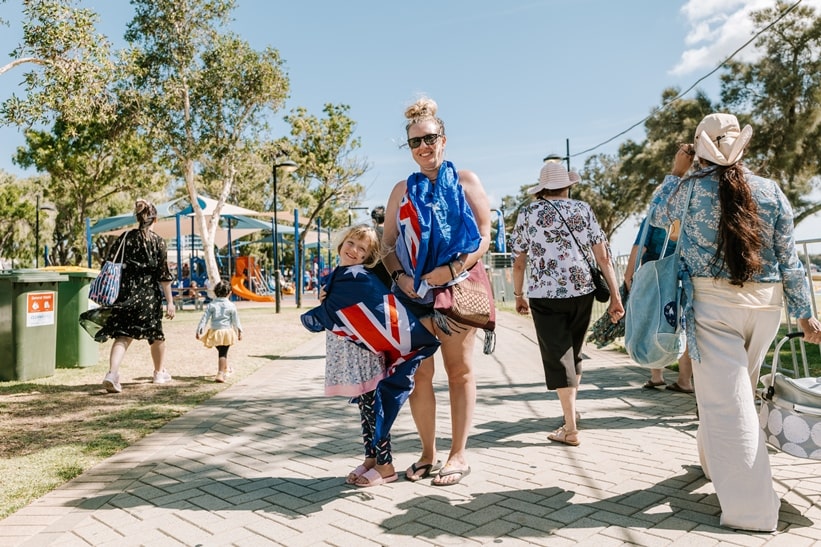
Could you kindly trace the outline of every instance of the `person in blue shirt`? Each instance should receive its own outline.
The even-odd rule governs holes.
[[[679,229],[678,220],[674,222],[670,239],[665,250],[665,241],[667,237],[667,230],[651,225],[647,227],[648,232],[645,238],[647,243],[642,246],[641,237],[648,219],[644,217],[640,226],[630,254],[624,276],[624,285],[628,293],[632,284],[632,279],[636,269],[635,264],[641,248],[641,264],[662,258],[662,251],[666,257],[675,252]],[[686,348],[684,352],[678,359],[679,370],[677,380],[668,386],[663,377],[663,368],[651,368],[651,378],[644,384],[642,388],[654,390],[658,387],[665,386],[667,390],[683,393],[694,393],[692,382],[692,363]]]
[[[213,289],[216,299],[209,303],[204,312],[197,328],[195,336],[197,340],[202,340],[205,347],[210,348],[216,347],[218,351],[218,370],[215,381],[222,384],[233,371],[228,365],[227,358],[229,347],[242,339],[242,328],[235,304],[228,299],[231,293],[230,284],[220,281]]]
[[[664,227],[688,213],[679,238],[687,346],[692,359],[699,417],[697,444],[702,470],[714,486],[721,510],[720,525],[730,528],[766,532],[776,531],[781,502],[775,490],[764,434],[759,423],[755,397],[761,366],[783,320],[783,302],[803,333],[806,344],[821,344],[821,322],[813,315],[808,279],[795,248],[793,210],[777,182],[754,174],[740,162],[753,135],[749,124],[741,129],[735,115],[716,112],[705,117],[696,128],[693,144],[680,145],[671,171],[653,196],[650,224]],[[697,169],[685,178],[697,156]]]

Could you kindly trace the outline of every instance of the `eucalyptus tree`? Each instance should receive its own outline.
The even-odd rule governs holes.
[[[582,200],[590,204],[602,229],[609,239],[622,224],[644,207],[642,201],[636,197],[646,185],[632,185],[627,176],[620,171],[621,164],[616,156],[602,154],[592,156],[585,161],[584,167],[580,174],[582,181],[571,189],[571,198]]]
[[[298,169],[278,187],[278,193],[282,198],[281,204],[295,204],[304,214],[306,223],[310,226],[314,225],[317,218],[321,218],[323,226],[337,228],[346,225],[348,221],[349,207],[359,203],[365,188],[357,181],[371,168],[366,160],[354,155],[361,146],[361,140],[354,136],[356,124],[348,114],[350,107],[342,104],[336,105],[328,103],[323,107],[324,118],[312,115],[303,107],[295,108],[285,119],[291,126],[291,139],[279,142],[282,151],[298,164]],[[301,232],[299,245],[303,248],[306,232]]]
[[[571,198],[584,200],[590,204],[602,228],[609,237],[631,217],[645,210],[653,192],[668,171],[678,143],[689,141],[698,122],[712,107],[708,98],[699,91],[695,99],[680,99],[678,90],[670,88],[662,92],[661,105],[653,109],[645,123],[646,140],[639,142],[628,140],[620,145],[616,155],[599,154],[587,158],[580,174],[582,181],[571,189]],[[533,199],[526,191],[531,185],[523,185],[516,195],[506,195],[502,199],[508,229],[514,224],[519,211]]]
[[[99,118],[114,114],[110,84],[115,65],[110,56],[110,43],[107,37],[97,32],[95,26],[99,17],[94,11],[77,7],[79,3],[75,0],[23,0],[23,36],[19,46],[11,54],[12,60],[0,67],[0,76],[18,67],[31,67],[24,75],[24,97],[13,95],[0,103],[0,123],[28,126],[52,120],[60,114],[70,121],[84,121],[92,117]]]
[[[621,144],[615,157],[597,156],[588,159],[581,174],[586,183],[573,190],[574,197],[587,200],[609,234],[630,217],[645,210],[653,192],[669,171],[678,143],[692,142],[696,126],[704,116],[714,111],[728,111],[736,115],[742,124],[753,124],[754,136],[744,160],[754,171],[778,181],[795,209],[797,223],[821,210],[821,202],[812,199],[813,192],[821,187],[821,50],[821,18],[812,6],[788,4],[780,0],[774,6],[750,14],[758,30],[765,30],[755,42],[761,53],[754,62],[727,61],[721,79],[720,101],[713,102],[703,91],[697,91],[693,99],[682,98],[676,88],[663,89],[660,105],[652,110],[644,124],[646,138],[641,141],[628,140]],[[519,207],[529,199],[522,189],[517,197],[505,197]]]
[[[54,123],[50,131],[29,129],[25,133],[26,147],[19,147],[13,161],[24,168],[32,167],[49,175],[41,194],[56,208],[52,241],[56,262],[60,264],[80,264],[85,256],[85,219],[105,217],[127,210],[134,205],[131,196],[147,196],[162,189],[168,182],[162,170],[157,169],[152,161],[153,153],[144,137],[123,117],[83,123],[71,123],[61,118]]]
[[[678,98],[679,92],[674,87],[662,91],[661,104],[653,109],[645,123],[645,139],[641,141],[628,140],[621,144],[616,155],[601,154],[588,157],[580,174],[582,182],[571,189],[571,198],[584,200],[590,204],[602,228],[609,237],[632,217],[645,211],[653,192],[669,171],[678,143],[691,141],[695,128],[704,115],[712,111],[713,105],[704,93],[698,92],[693,99]],[[528,186],[522,186],[516,196],[504,196],[503,202],[507,211],[514,210],[509,216],[514,222],[519,210],[533,198],[526,192]]]
[[[73,145],[81,148],[89,142],[90,134],[103,138],[99,128],[111,124],[124,125],[116,120],[116,99],[111,85],[117,77],[117,65],[111,57],[109,39],[96,31],[97,13],[81,7],[75,0],[23,0],[22,5],[22,38],[19,45],[11,54],[12,60],[0,68],[0,76],[17,68],[28,70],[23,75],[22,93],[11,95],[0,104],[0,124],[24,127],[29,150],[19,149],[13,159],[22,167],[34,167],[50,176],[37,178],[38,184],[21,198],[32,202],[31,220],[33,224],[35,193],[50,200],[57,210],[57,237],[55,243],[58,261],[62,263],[71,258],[76,263],[83,254],[82,226],[90,204],[100,205],[99,177],[90,184],[75,184],[84,173],[105,171],[103,164],[85,165],[79,160],[84,154],[72,150]],[[4,201],[0,206],[0,216],[12,215],[13,203]],[[46,129],[51,123],[53,132],[49,134]],[[58,161],[57,156],[62,152],[67,154]]]
[[[0,170],[0,204],[2,204],[2,214],[0,214],[0,258],[5,265],[32,265],[34,256],[33,248],[34,236],[35,201],[28,199],[29,195],[36,192],[36,182],[32,180],[21,180],[11,174]]]
[[[811,199],[812,191],[821,187],[819,176],[821,169],[821,19],[811,6],[790,7],[780,0],[775,6],[751,14],[757,29],[765,30],[755,43],[762,53],[755,62],[728,61],[721,77],[720,101],[713,102],[700,90],[693,99],[678,98],[678,90],[672,88],[662,91],[662,105],[654,110],[645,123],[646,139],[641,142],[627,141],[618,148],[619,176],[623,178],[624,198],[645,207],[654,189],[669,171],[678,142],[692,142],[695,129],[704,116],[717,110],[734,113],[742,124],[753,124],[754,135],[744,160],[754,171],[778,181],[796,211],[796,223],[821,210],[821,202]]]
[[[721,99],[726,108],[737,114],[741,123],[750,122],[755,130],[745,161],[761,174],[778,181],[794,208],[796,224],[821,210],[821,202],[811,199],[812,192],[821,187],[821,67],[821,17],[812,6],[800,5],[789,11],[789,5],[780,0],[773,6],[753,13],[752,18],[758,30],[776,22],[755,41],[762,54],[756,62],[730,62],[722,76]]]
[[[136,15],[127,27],[126,38],[131,45],[127,55],[133,75],[122,95],[127,104],[140,114],[146,133],[160,157],[167,164],[172,175],[183,180],[202,234],[209,278],[213,284],[220,279],[212,245],[222,208],[231,191],[244,155],[253,149],[258,134],[264,130],[267,116],[281,107],[288,93],[289,84],[278,52],[270,47],[258,52],[234,35],[223,31],[235,4],[232,0],[132,0]],[[209,220],[205,218],[196,198],[204,184],[213,186],[218,182],[217,208]]]

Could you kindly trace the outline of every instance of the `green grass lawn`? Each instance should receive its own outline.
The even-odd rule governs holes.
[[[202,311],[181,311],[173,321],[163,321],[167,344],[166,364],[174,379],[171,383],[159,386],[150,383],[152,368],[149,346],[145,341],[135,341],[127,352],[120,371],[123,393],[107,395],[100,384],[108,368],[108,357],[111,341],[100,346],[98,364],[82,368],[57,368],[52,376],[25,381],[0,382],[0,476],[4,477],[0,495],[0,519],[82,473],[97,463],[129,446],[263,366],[275,364],[280,355],[313,338],[322,346],[322,340],[302,327],[298,315],[304,311],[286,307],[281,314],[275,314],[271,305],[239,310],[243,328],[243,339],[229,352],[229,362],[236,372],[227,383],[214,383],[217,366],[217,351],[206,348],[193,337]]]

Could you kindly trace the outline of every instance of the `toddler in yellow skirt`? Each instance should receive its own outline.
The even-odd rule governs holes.
[[[229,347],[242,339],[242,329],[236,306],[228,298],[231,292],[230,286],[224,282],[219,282],[213,289],[216,298],[206,307],[195,334],[196,339],[201,340],[207,349],[216,347],[218,351],[218,370],[215,381],[222,384],[233,371],[227,364],[227,356]]]

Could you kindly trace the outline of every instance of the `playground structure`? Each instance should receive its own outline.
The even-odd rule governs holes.
[[[275,295],[262,275],[260,268],[253,256],[238,256],[235,260],[235,268],[233,276],[231,278],[231,288],[235,296],[247,300],[259,302],[275,302]]]
[[[331,230],[321,230],[318,220],[316,231],[299,224],[298,209],[291,215],[281,212],[294,226],[275,224],[276,214],[263,213],[226,203],[220,211],[220,225],[214,236],[215,249],[227,248],[227,276],[221,260],[225,255],[216,254],[217,267],[223,280],[229,282],[236,298],[262,302],[276,302],[274,283],[269,270],[264,276],[252,257],[232,254],[245,244],[272,244],[276,233],[276,244],[295,248],[300,241],[299,255],[294,250],[294,260],[300,263],[293,268],[296,273],[307,267],[305,253],[315,248],[320,273],[326,272],[327,267],[322,268],[322,247],[328,250],[328,263],[331,259]],[[191,301],[196,305],[198,301],[197,292],[206,303],[213,294],[201,287],[206,286],[207,277],[205,261],[195,255],[203,249],[199,223],[195,222],[194,208],[187,197],[173,199],[157,205],[158,219],[152,230],[165,239],[174,241],[176,245],[169,244],[168,263],[175,266],[176,276],[171,290],[175,300],[181,304]],[[97,220],[92,226],[91,219],[86,222],[87,260],[90,268],[92,262],[93,236],[116,236],[137,223],[131,212]],[[283,279],[280,273],[280,295],[295,295],[298,305],[304,290],[302,284]],[[213,215],[218,201],[199,194],[196,200],[206,219]],[[271,233],[254,241],[239,241],[243,238],[259,232]],[[270,222],[252,218],[259,216],[272,217]],[[322,242],[322,235],[327,233],[328,242]],[[190,288],[195,280],[194,291]]]
[[[188,259],[188,263],[190,268],[190,279],[197,282],[200,287],[204,287],[208,279],[206,265],[204,258],[196,256],[193,256]]]
[[[201,309],[204,303],[208,302],[209,298],[205,288],[207,280],[207,273],[205,260],[201,257],[189,256],[181,265],[169,260],[168,265],[175,277],[171,285],[171,289],[175,304],[180,309],[184,309],[185,305],[190,304],[196,309]]]

